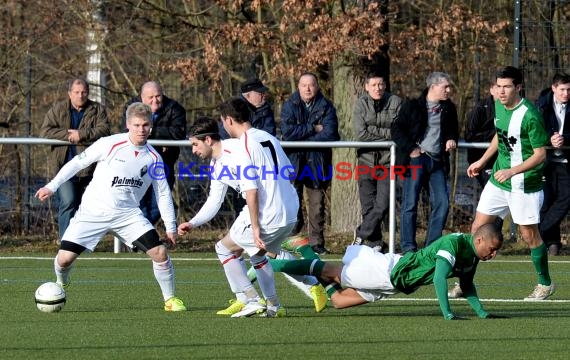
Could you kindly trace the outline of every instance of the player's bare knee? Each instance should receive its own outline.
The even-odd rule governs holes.
[[[162,243],[156,230],[152,229],[142,235],[136,240],[132,244],[144,252],[156,262],[161,262],[166,261],[168,257],[168,253],[166,247]]]
[[[229,261],[236,259],[238,259],[240,255],[237,254],[233,252],[225,246],[222,240],[219,240],[215,245],[215,250],[218,257],[218,258],[222,264],[222,265],[227,263]]]
[[[167,260],[168,258],[168,252],[166,247],[162,243],[161,245],[154,247],[146,252],[149,257],[155,262],[163,262]]]
[[[519,227],[522,239],[524,240],[531,249],[540,246],[543,242],[541,237],[537,225],[519,225]]]
[[[57,261],[60,266],[65,268],[71,266],[72,264],[79,255],[87,249],[84,246],[68,241],[63,240],[60,245],[60,248],[57,254]]]
[[[75,259],[75,256],[74,256],[68,252],[64,251],[59,251],[56,257],[57,264],[62,268],[66,268],[72,265]]]

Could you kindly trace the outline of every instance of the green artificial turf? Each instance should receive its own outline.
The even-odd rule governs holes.
[[[410,296],[399,295],[376,303],[343,310],[328,308],[320,314],[314,312],[312,302],[281,276],[277,276],[277,290],[288,312],[288,317],[275,319],[257,318],[233,319],[215,315],[216,311],[225,307],[232,296],[219,263],[213,254],[193,254],[177,253],[173,255],[177,282],[177,295],[183,299],[189,308],[187,313],[165,313],[162,308],[163,304],[159,289],[154,279],[150,260],[139,254],[117,254],[97,253],[81,256],[72,272],[72,284],[67,294],[67,304],[62,312],[51,314],[42,313],[35,308],[34,291],[42,282],[53,281],[53,254],[22,254],[21,259],[16,252],[0,258],[0,359],[328,359],[567,359],[570,340],[570,257],[554,257],[549,265],[558,289],[550,302],[530,303],[519,301],[531,292],[536,279],[528,256],[501,256],[496,260],[481,264],[475,280],[485,307],[491,313],[507,315],[508,319],[484,320],[476,318],[464,300],[452,300],[452,307],[457,314],[468,317],[469,321],[445,321],[441,316],[433,287],[425,287]]]

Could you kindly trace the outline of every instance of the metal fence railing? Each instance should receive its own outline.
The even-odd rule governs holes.
[[[36,190],[49,181],[52,174],[45,173],[41,174],[33,169],[29,169],[22,174],[35,174],[26,180],[17,178],[12,174],[4,174],[0,179],[0,234],[6,235],[14,232],[16,221],[23,222],[26,217],[32,232],[42,231],[45,236],[57,236],[57,207],[56,196],[50,202],[43,204],[33,197]],[[486,148],[488,143],[467,143],[460,141],[452,162],[454,178],[450,179],[450,189],[455,184],[450,201],[450,211],[447,224],[447,231],[468,231],[473,218],[481,189],[476,181],[466,176],[466,148]],[[185,177],[175,183],[174,196],[179,211],[184,217],[193,215],[203,204],[207,196],[208,181],[199,176],[192,178]],[[337,142],[282,142],[283,148],[390,148],[393,162],[395,157],[395,147],[392,142],[371,142],[339,141]],[[399,215],[400,181],[390,180],[390,212],[388,230],[390,251],[394,252]],[[70,145],[67,142],[40,138],[0,138],[0,145],[12,145],[36,147],[50,145]],[[231,196],[229,195],[217,219],[208,226],[213,229],[225,229],[231,224],[236,214]],[[199,163],[199,159],[193,156],[188,141],[150,140],[151,145],[182,146],[180,161],[186,164],[192,161]],[[427,229],[429,210],[429,198],[426,194],[420,202],[418,213],[418,231]],[[563,240],[565,243],[570,232],[570,221],[565,221],[562,226]],[[44,165],[43,160],[27,163]],[[511,227],[511,238],[514,235]],[[28,186],[21,186],[24,182]],[[20,203],[16,204],[18,198]]]

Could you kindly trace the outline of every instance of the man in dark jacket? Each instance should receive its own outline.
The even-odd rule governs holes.
[[[253,127],[265,131],[274,136],[276,136],[276,125],[273,111],[269,102],[267,102],[267,93],[269,89],[257,78],[253,78],[245,81],[241,86],[241,96],[247,101],[250,106],[250,122]],[[219,128],[221,139],[227,139],[230,137],[219,121]]]
[[[76,78],[67,82],[68,99],[55,103],[47,113],[40,129],[40,137],[68,141],[75,145],[68,146],[52,146],[54,168],[56,172],[75,156],[83,151],[87,147],[77,143],[90,144],[102,137],[110,135],[110,123],[105,108],[97,102],[88,99],[89,91],[89,85],[84,79]],[[77,175],[62,184],[57,191],[58,199],[58,217],[59,239],[61,239],[75,213],[79,207],[83,193],[92,178],[95,166],[92,166],[77,173]]]
[[[392,125],[391,136],[397,147],[397,164],[409,167],[412,171],[407,171],[404,182],[401,206],[400,238],[400,244],[402,252],[416,251],[417,208],[422,188],[429,184],[431,212],[429,218],[429,223],[425,241],[425,247],[442,236],[449,209],[449,198],[447,186],[447,178],[449,170],[449,152],[456,148],[458,137],[458,120],[456,107],[449,98],[452,88],[452,82],[448,74],[440,72],[433,72],[426,78],[427,87],[418,98],[407,101],[403,104],[398,117]]]
[[[336,111],[332,103],[324,97],[319,88],[316,76],[311,73],[305,73],[299,78],[298,89],[283,105],[281,115],[281,132],[283,141],[340,141]],[[299,198],[300,204],[303,204],[303,192],[306,187],[309,196],[308,223],[309,241],[314,251],[319,254],[326,254],[324,234],[325,216],[325,195],[332,176],[332,149],[296,148],[285,150],[298,175],[294,182]],[[299,233],[305,225],[303,215],[302,206],[299,206],[298,221],[292,235]]]
[[[390,177],[384,174],[390,167],[390,149],[361,148],[357,150],[358,166],[366,166],[370,171],[359,176],[358,183],[358,188],[362,214],[362,221],[355,231],[354,245],[368,245],[381,251],[384,244],[382,238],[382,223],[387,217],[389,209],[389,199]],[[361,141],[391,141],[391,125],[398,115],[402,101],[399,97],[386,91],[387,83],[385,75],[378,72],[372,72],[367,75],[365,82],[365,93],[357,99],[354,107],[353,118],[356,140]],[[372,169],[378,166],[381,170],[372,173]]]
[[[547,163],[544,169],[545,182],[544,191],[544,200],[540,215],[541,219],[539,229],[542,238],[548,248],[549,255],[558,255],[561,247],[560,224],[570,209],[570,171],[569,166],[570,150],[560,148],[570,144],[570,124],[566,123],[566,119],[570,121],[570,110],[568,103],[570,96],[570,75],[560,72],[553,77],[551,89],[545,91],[539,99],[537,105],[543,116],[545,123],[545,128],[550,136],[550,144],[554,149],[547,149]]]
[[[466,142],[491,142],[496,132],[494,123],[495,113],[495,85],[493,82],[489,89],[490,95],[478,103],[469,115],[467,120],[464,137]],[[490,172],[497,156],[495,155],[487,164],[485,170],[480,172],[476,178],[482,189],[489,178]],[[486,149],[469,148],[467,151],[467,158],[469,165],[480,159]]]
[[[164,95],[160,84],[154,81],[143,83],[140,96],[134,98],[126,104],[125,110],[131,104],[135,102],[142,102],[150,106],[152,110],[152,129],[149,139],[175,140],[182,140],[186,139],[187,128],[186,117],[186,111],[183,106],[176,101]],[[180,147],[176,146],[153,146],[162,157],[167,176],[167,181],[170,188],[172,190],[175,178],[176,162],[180,153]],[[144,215],[152,224],[156,224],[160,217],[158,207],[151,186],[145,194],[140,203]],[[125,125],[125,112],[123,112],[123,125]]]

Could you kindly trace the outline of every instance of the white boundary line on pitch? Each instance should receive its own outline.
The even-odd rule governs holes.
[[[480,299],[480,301],[485,302],[498,302],[521,303],[532,304],[551,303],[570,303],[570,299],[549,299],[537,301],[526,301],[522,299]],[[410,297],[402,298],[389,298],[383,299],[379,301],[399,301],[404,302],[423,301],[436,302],[439,300],[436,298],[408,298]],[[451,301],[466,301],[466,299],[448,299]]]
[[[120,260],[123,261],[148,261],[150,257],[98,257],[86,255],[78,259],[83,260],[97,260],[101,261],[105,260],[116,261]],[[0,256],[0,260],[53,260],[55,253],[53,257],[37,256]],[[220,261],[215,257],[205,258],[170,257],[174,261]],[[479,264],[508,263],[530,263],[531,259],[525,260],[509,260],[496,259],[486,262],[482,262]],[[566,260],[553,260],[549,259],[549,263],[560,263],[565,264],[570,263],[570,259]],[[339,261],[342,259],[340,258],[322,258],[323,261]]]
[[[88,260],[119,261],[117,260],[126,261],[147,261],[151,259],[148,257],[126,258],[128,257],[90,257],[89,255],[85,256],[79,257],[78,260]],[[8,256],[0,256],[0,260],[54,260],[55,255],[51,257],[29,256],[16,256],[12,257]],[[171,257],[171,260],[176,261],[219,261],[219,259],[214,257],[210,258],[185,258]]]

